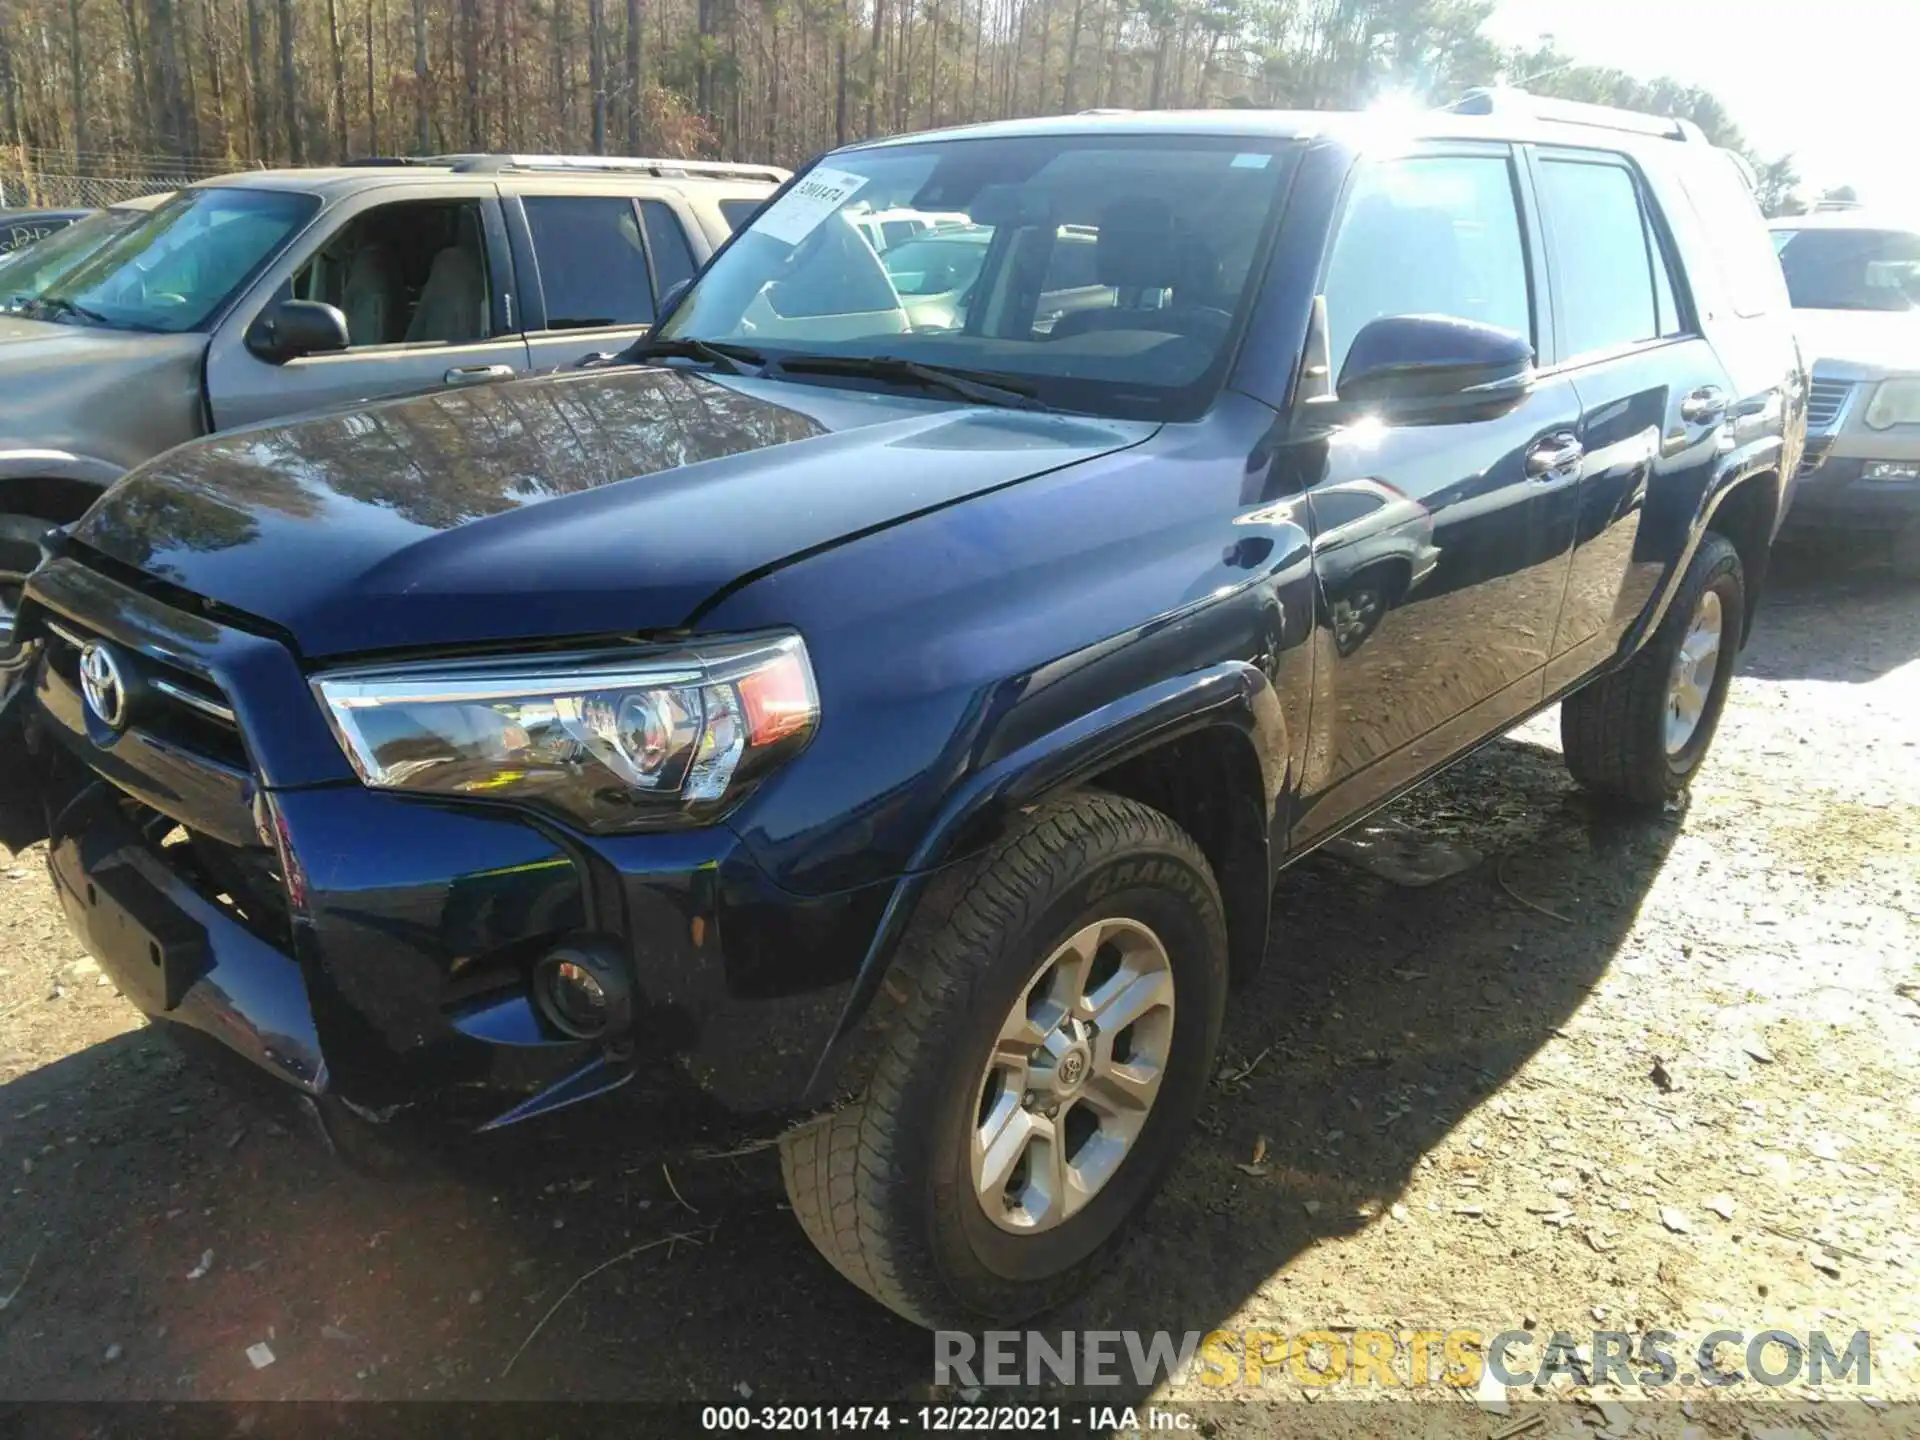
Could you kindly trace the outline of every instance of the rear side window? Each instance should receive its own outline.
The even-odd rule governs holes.
[[[1785,283],[1764,222],[1753,196],[1731,161],[1717,153],[1693,165],[1679,167],[1680,183],[1702,225],[1706,239],[1724,279],[1732,308],[1739,316],[1750,317],[1785,310],[1789,304]]]
[[[620,197],[550,196],[525,198],[524,203],[538,261],[549,329],[557,330],[647,324],[654,320],[654,306],[645,254],[631,201]]]
[[[764,204],[764,200],[756,199],[720,200],[719,208],[730,230],[738,230],[747,224]]]
[[[1651,340],[1671,331],[1671,324],[1663,328],[1655,267],[1665,282],[1664,260],[1651,243],[1636,182],[1630,170],[1616,163],[1545,159],[1538,172],[1564,360]],[[1666,284],[1665,309],[1673,310],[1671,286]]]
[[[1383,317],[1421,314],[1454,316],[1496,326],[1533,338],[1527,267],[1510,160],[1500,155],[1418,156],[1366,163],[1357,175],[1334,242],[1324,287],[1334,372],[1337,377],[1356,333],[1368,322]]]
[[[656,282],[662,295],[683,280],[690,281],[698,268],[678,218],[670,206],[661,201],[645,200],[641,202],[648,244],[652,254]]]

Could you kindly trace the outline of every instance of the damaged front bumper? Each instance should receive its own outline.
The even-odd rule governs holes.
[[[364,1117],[426,1119],[465,1130],[492,1130],[623,1088],[663,1135],[762,1134],[832,1098],[811,1088],[891,886],[804,900],[773,886],[726,827],[589,839],[519,811],[397,797],[360,786],[325,730],[293,656],[272,639],[187,614],[142,590],[61,557],[35,574],[20,619],[20,644],[0,662],[0,843],[12,849],[45,836],[52,880],[71,927],[119,988],[154,1020],[206,1034],[298,1092],[336,1099]],[[532,998],[533,971],[556,947],[583,943],[613,958],[632,982],[631,1020],[618,1033],[581,1041],[555,1029]],[[121,727],[106,726],[83,693],[79,663],[87,645],[110,646],[143,702]]]

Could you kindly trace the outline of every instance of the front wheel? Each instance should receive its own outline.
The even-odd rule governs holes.
[[[1563,702],[1561,718],[1563,749],[1568,766],[1578,784],[1596,795],[1634,805],[1659,806],[1680,795],[1704,761],[1723,709],[1743,635],[1746,607],[1743,570],[1737,551],[1725,537],[1710,532],[1699,546],[1669,610],[1654,635],[1626,666],[1588,684]]]
[[[891,1008],[874,1074],[860,1098],[782,1139],[782,1169],[791,1203],[811,1241],[844,1276],[902,1316],[931,1328],[1013,1323],[1061,1302],[1082,1287],[1113,1252],[1128,1221],[1149,1200],[1177,1154],[1203,1097],[1223,1017],[1227,964],[1224,914],[1211,868],[1193,841],[1160,812],[1111,795],[1089,792],[1047,805],[921,909],[876,1003]]]

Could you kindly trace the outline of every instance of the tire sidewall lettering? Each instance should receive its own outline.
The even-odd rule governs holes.
[[[1158,856],[1140,858],[1119,860],[1105,867],[1087,882],[1080,897],[1081,905],[1095,905],[1117,893],[1136,888],[1166,889],[1179,895],[1197,910],[1205,911],[1211,900],[1202,879],[1187,865],[1178,859]]]

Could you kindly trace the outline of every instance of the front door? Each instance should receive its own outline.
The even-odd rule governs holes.
[[[1414,426],[1353,425],[1328,441],[1321,475],[1307,489],[1326,630],[1327,677],[1315,702],[1332,706],[1325,732],[1332,742],[1298,839],[1307,842],[1537,704],[1565,582],[1578,480],[1580,401],[1568,379],[1548,376],[1516,410],[1496,420]],[[1370,320],[1394,315],[1447,315],[1510,329],[1539,343],[1537,231],[1510,146],[1451,145],[1362,163],[1350,183],[1323,282],[1332,373],[1337,377],[1354,335]]]
[[[528,348],[514,321],[513,275],[497,198],[489,186],[463,191],[439,186],[385,188],[329,217],[276,264],[220,328],[209,350],[207,381],[216,429],[365,401],[504,378],[528,369]],[[348,318],[349,349],[272,363],[254,354],[245,343],[249,329],[270,306],[290,297],[335,305]]]

